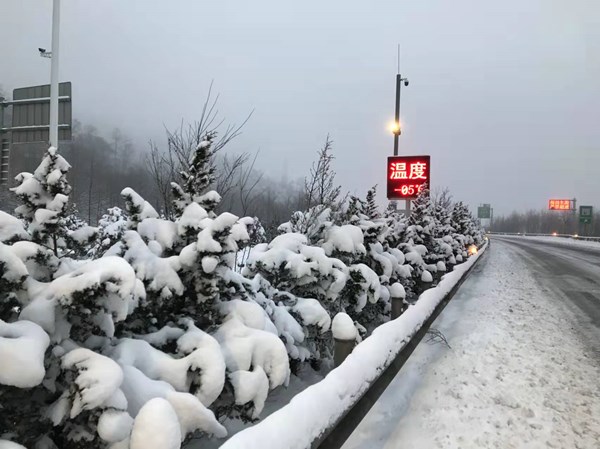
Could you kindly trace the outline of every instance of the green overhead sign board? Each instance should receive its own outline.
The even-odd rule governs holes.
[[[591,206],[580,206],[579,211],[579,220],[581,224],[591,224],[593,217],[593,207]]]
[[[482,204],[484,205],[478,207],[478,218],[481,219],[491,219],[491,205],[489,204]]]

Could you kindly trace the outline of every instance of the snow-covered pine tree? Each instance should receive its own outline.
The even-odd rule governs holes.
[[[376,219],[381,217],[376,201],[377,185],[375,185],[370,189],[368,191],[364,203],[362,211],[361,211],[363,215],[367,216],[370,220]]]
[[[453,266],[456,262],[453,253],[452,246],[454,229],[452,227],[451,211],[452,209],[451,199],[448,190],[444,190],[433,199],[434,219],[436,224],[434,236],[435,242],[435,251],[439,256],[437,263],[438,271],[444,272],[449,269],[448,265]]]
[[[63,226],[66,231],[65,236],[66,247],[70,250],[64,254],[72,258],[82,258],[93,255],[96,241],[98,237],[98,228],[90,226],[81,218],[78,209],[74,203],[69,208],[68,213],[65,218],[61,220]]]
[[[212,213],[221,200],[220,196],[214,191],[208,191],[215,181],[215,176],[214,155],[212,147],[216,136],[216,132],[212,131],[206,133],[202,141],[198,144],[196,148],[189,166],[189,171],[181,171],[180,174],[182,181],[181,185],[174,182],[171,184],[172,188],[172,194],[174,199],[173,204],[176,216],[180,216],[188,205],[194,201],[210,214]]]
[[[358,222],[360,214],[362,213],[366,206],[363,200],[355,196],[350,196],[349,198],[348,205],[342,216],[341,222],[345,224],[352,224]]]
[[[128,217],[122,209],[118,207],[113,207],[108,209],[106,213],[98,220],[98,235],[96,243],[92,249],[91,256],[94,257],[101,257],[114,245],[121,240],[126,229],[127,229]]]
[[[150,218],[158,218],[159,215],[151,204],[146,201],[136,192],[130,188],[124,188],[121,193],[125,204],[125,208],[128,217],[127,228],[130,229],[137,229],[138,224],[145,219]]]
[[[68,195],[72,190],[65,176],[71,167],[65,159],[60,155],[55,147],[50,147],[47,151],[40,164],[33,174],[25,172],[18,174],[15,180],[20,184],[10,190],[15,193],[21,204],[15,210],[16,215],[28,224],[28,231],[31,235],[32,241],[52,249],[55,255],[59,255],[64,247],[67,231],[64,220],[67,215]]]
[[[408,220],[408,226],[406,231],[404,243],[401,245],[407,260],[413,268],[412,275],[417,292],[420,292],[425,285],[430,284],[433,280],[432,272],[436,272],[436,263],[439,257],[435,252],[436,248],[434,239],[435,229],[435,221],[433,215],[433,207],[428,189],[424,188],[419,194],[413,204],[411,214]]]
[[[236,256],[236,263],[235,267],[236,271],[240,272],[249,256],[251,249],[258,244],[266,242],[266,231],[258,217],[247,217],[240,219],[246,226],[249,237],[247,241],[239,243],[239,250]]]
[[[454,240],[452,245],[456,261],[460,263],[464,261],[468,255],[467,251],[469,246],[474,243],[472,235],[472,218],[467,206],[462,202],[458,201],[453,207],[451,217],[451,223],[452,227],[455,231],[453,235]]]
[[[398,248],[405,239],[405,234],[408,226],[407,219],[404,215],[396,209],[396,202],[390,201],[384,213],[384,217],[389,231],[386,237],[386,242],[390,248]]]

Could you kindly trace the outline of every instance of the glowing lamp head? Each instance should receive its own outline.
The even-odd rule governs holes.
[[[552,235],[553,236],[557,237],[556,236],[558,235],[557,232],[553,232]]]
[[[476,245],[471,245],[468,249],[468,253],[470,256],[474,255],[478,253],[478,249]]]
[[[389,126],[389,130],[394,134],[400,134],[401,130],[401,126],[399,122],[394,121],[392,122],[391,122]]]
[[[579,237],[578,234],[574,234],[573,236],[574,238],[578,238]]]

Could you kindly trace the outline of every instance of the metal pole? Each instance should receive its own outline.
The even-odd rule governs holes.
[[[401,75],[397,73],[396,82],[396,93],[395,116],[395,126],[397,126],[397,130],[395,130],[394,135],[394,156],[398,156],[398,142],[399,136],[401,132],[400,125],[400,105],[401,79]]]
[[[0,144],[2,140],[3,129],[4,127],[4,97],[0,97]]]
[[[60,0],[53,0],[52,33],[52,40],[51,73],[50,100],[49,137],[50,145],[54,147],[58,147],[58,121],[59,105],[58,100],[59,92],[59,83],[58,79],[59,73],[59,35],[60,13]]]
[[[574,226],[573,226],[575,235],[576,234],[578,234],[578,228],[579,228],[577,212],[577,205],[576,207],[577,202],[576,198],[573,198],[573,211],[572,215],[574,220]]]

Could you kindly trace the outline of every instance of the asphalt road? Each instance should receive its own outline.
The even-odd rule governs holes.
[[[528,266],[535,274],[536,280],[549,297],[559,301],[571,312],[573,320],[573,328],[581,338],[586,347],[592,351],[597,359],[600,360],[600,251],[586,248],[575,248],[549,242],[541,242],[519,237],[494,236],[491,244],[505,245],[514,252],[515,257],[520,257],[528,261]]]

